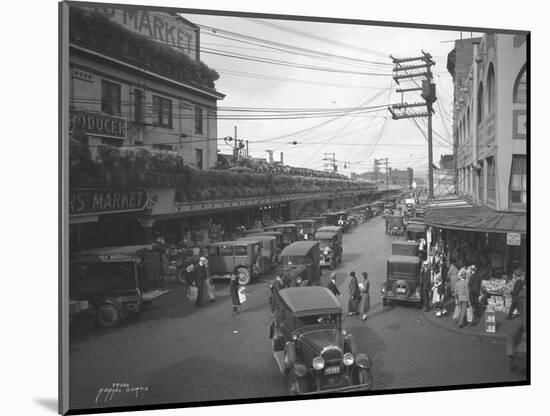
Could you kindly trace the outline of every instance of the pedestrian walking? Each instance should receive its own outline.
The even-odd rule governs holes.
[[[459,328],[464,327],[466,320],[466,315],[467,309],[469,305],[468,299],[469,299],[468,289],[467,274],[466,270],[460,270],[458,276],[459,279],[456,285],[455,294],[457,307],[461,309],[460,310],[457,324]]]
[[[349,291],[350,298],[348,304],[348,316],[353,316],[351,315],[359,314],[359,310],[358,310],[361,297],[360,291],[357,278],[355,272],[351,270],[350,274]]]
[[[421,288],[423,307],[424,311],[426,312],[430,310],[430,302],[431,280],[431,272],[429,268],[429,261],[424,261],[422,265],[421,272]]]
[[[513,313],[516,308],[522,319],[524,312],[524,285],[525,287],[524,277],[520,269],[516,269],[514,272],[514,278],[516,279],[511,291],[512,302],[508,313],[507,320],[511,320],[513,317]]]
[[[328,289],[336,296],[341,296],[341,294],[339,290],[336,285],[336,272],[331,272],[330,276],[330,280],[327,286]]]
[[[205,257],[200,257],[199,262],[194,269],[194,282],[198,289],[198,293],[196,302],[196,306],[200,307],[203,306],[203,302],[205,293],[205,282],[208,277],[208,271],[206,265],[207,261]]]
[[[238,316],[240,314],[239,309],[239,307],[241,304],[239,296],[239,292],[240,286],[238,278],[236,274],[232,274],[231,276],[230,285],[230,295],[232,300],[233,310],[233,314],[234,316]]]
[[[370,283],[367,272],[362,272],[363,281],[360,285],[361,292],[362,304],[360,309],[362,313],[362,320],[366,320],[370,307],[370,296],[369,292],[370,288]]]

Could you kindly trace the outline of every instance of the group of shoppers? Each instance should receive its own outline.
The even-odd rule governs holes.
[[[491,279],[492,271],[488,259],[481,259],[477,264],[469,264],[463,260],[457,263],[452,257],[448,262],[443,256],[437,254],[423,262],[421,270],[421,286],[424,311],[434,310],[437,317],[447,315],[446,305],[454,305],[453,317],[458,327],[462,328],[468,324],[474,326],[481,320],[483,306],[487,303],[488,294],[481,287],[481,281]],[[520,269],[516,269],[513,274],[511,285],[511,294],[512,302],[509,309],[507,319],[512,319],[516,310],[521,315],[523,315],[524,298],[522,290],[525,286],[525,275]]]
[[[361,320],[366,320],[370,307],[370,283],[367,272],[363,272],[361,281],[358,280],[354,271],[351,271],[349,275],[350,278],[349,287],[348,316],[361,315]],[[332,272],[330,276],[330,280],[327,287],[337,296],[342,296],[336,285],[336,273]]]

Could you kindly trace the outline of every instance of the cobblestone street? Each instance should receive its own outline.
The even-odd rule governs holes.
[[[155,302],[152,309],[143,314],[139,319],[112,330],[97,330],[75,334],[71,346],[70,362],[72,407],[111,406],[157,403],[198,402],[233,399],[279,397],[287,394],[285,381],[279,372],[273,356],[269,338],[268,275],[248,286],[248,298],[239,317],[232,316],[227,281],[216,281],[217,302],[198,309],[187,300],[185,286],[175,286],[171,292]],[[403,237],[389,237],[384,234],[384,222],[380,217],[344,235],[344,255],[342,264],[337,268],[337,283],[343,295],[341,300],[345,312],[347,303],[347,277],[350,271],[368,271],[371,282],[371,313],[365,322],[356,317],[346,317],[344,325],[355,337],[359,347],[366,350],[373,360],[374,390],[451,386],[517,381],[525,378],[525,374],[508,371],[504,344],[451,332],[434,325],[424,318],[423,312],[413,306],[399,305],[382,308],[379,294],[392,241]],[[117,392],[111,395],[100,394],[100,389],[111,386],[114,382],[147,389],[138,393]],[[326,284],[328,272],[324,270],[322,284]]]

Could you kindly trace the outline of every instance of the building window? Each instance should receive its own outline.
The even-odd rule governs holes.
[[[172,128],[172,101],[168,99],[161,97],[157,96],[153,96],[153,123],[160,126],[165,127]]]
[[[527,93],[526,70],[525,65],[521,70],[517,78],[514,86],[513,97],[513,102],[516,103],[525,104],[527,101],[527,96],[526,98]]]
[[[490,201],[495,202],[496,196],[496,183],[495,168],[495,164],[494,157],[489,157],[491,158],[487,158],[487,199]]]
[[[480,82],[478,90],[477,103],[477,124],[479,125],[482,123],[484,115],[484,106],[483,93],[484,91],[482,82],[481,84]]]
[[[204,133],[203,132],[203,109],[199,107],[195,107],[194,115],[196,116],[194,117],[195,123],[195,133],[200,134]]]
[[[137,123],[143,123],[144,121],[144,92],[141,90],[136,89],[135,91],[134,89],[134,121]]]
[[[101,111],[107,114],[116,116],[120,116],[121,112],[121,86],[117,84],[104,80],[102,80],[102,92],[101,107]]]
[[[510,191],[509,200],[511,205],[519,206],[523,206],[526,204],[527,194],[527,177],[526,156],[522,155],[514,155],[512,161],[510,184]]]
[[[492,64],[491,64],[488,71],[487,82],[487,112],[490,113],[494,110],[495,100],[495,77],[494,68]]]
[[[203,150],[201,149],[195,149],[196,151],[196,168],[202,170],[203,168]]]

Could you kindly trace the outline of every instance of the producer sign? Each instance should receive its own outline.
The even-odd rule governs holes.
[[[69,198],[69,215],[71,216],[120,212],[139,211],[151,208],[154,202],[154,196],[150,195],[144,190],[124,190],[102,189],[91,190],[87,189],[76,189],[70,191]]]
[[[70,113],[70,128],[71,132],[75,127],[81,128],[85,132],[92,135],[119,138],[124,139],[126,136],[126,120],[121,118],[105,115],[104,114],[72,110]]]

